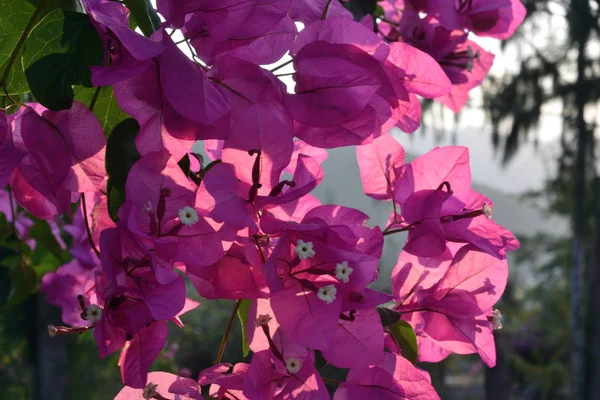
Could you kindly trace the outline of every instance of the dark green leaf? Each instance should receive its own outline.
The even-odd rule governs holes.
[[[47,273],[56,271],[63,264],[57,261],[55,256],[49,252],[45,252],[42,259],[38,262],[33,265],[33,268],[36,274],[38,281]]]
[[[11,270],[18,267],[21,258],[22,257],[17,254],[2,258],[0,261],[0,266],[7,268]]]
[[[7,306],[14,306],[26,300],[34,291],[37,285],[37,277],[35,272],[32,267],[23,264],[11,271],[9,274],[11,281],[11,289],[7,300]]]
[[[91,104],[97,90],[99,91],[94,104],[93,112],[97,117],[101,124],[106,137],[108,137],[110,133],[118,123],[129,117],[118,105],[115,98],[112,86],[108,86],[96,88],[87,88],[82,86],[78,86],[74,88],[75,94],[75,99],[89,107]]]
[[[58,262],[63,263],[68,260],[62,256],[63,251],[51,230],[50,227],[46,221],[36,219],[34,225],[30,228],[28,233],[31,238],[35,239],[36,243],[36,247],[33,253],[34,261],[35,262],[45,257],[43,254],[49,252],[54,255]]]
[[[241,300],[239,308],[237,313],[241,324],[242,332],[242,345],[244,357],[247,356],[250,350],[248,341],[247,328],[248,313],[251,304],[251,300]]]
[[[394,338],[400,347],[402,352],[402,356],[416,365],[418,354],[418,347],[415,332],[409,323],[403,320],[400,320],[389,327],[390,333]]]
[[[129,171],[133,165],[140,157],[140,155],[135,145],[135,139],[140,129],[138,122],[132,118],[128,118],[119,123],[112,131],[107,141],[105,160],[106,164],[106,171],[109,177],[107,184],[108,205],[110,217],[116,221],[119,208],[125,200],[125,185]]]
[[[185,174],[186,176],[190,176],[190,159],[188,155],[186,154],[178,163],[179,166]]]
[[[29,91],[27,82],[22,65],[20,61],[24,43],[35,24],[38,21],[51,10],[58,7],[57,1],[35,1],[13,0],[0,0],[0,87],[4,86],[11,95],[14,94],[24,93]]]
[[[158,29],[160,25],[160,19],[156,11],[152,6],[149,0],[123,0],[124,3],[129,10],[133,19],[144,34],[144,35],[149,37],[152,33]]]
[[[385,327],[390,326],[396,323],[400,320],[400,313],[385,307],[377,307],[377,310],[381,319],[382,325]]]
[[[13,232],[11,223],[7,221],[7,220],[6,216],[2,213],[0,213],[0,243],[4,243]]]
[[[56,110],[67,109],[71,107],[74,96],[72,85],[80,85],[91,87],[91,72],[89,67],[93,65],[101,65],[103,61],[103,44],[96,30],[90,21],[88,15],[57,9],[47,14],[36,26],[31,32],[24,48],[22,60],[31,92],[38,102],[51,109]]]
[[[112,220],[116,222],[118,219],[118,212],[121,206],[125,201],[125,193],[124,189],[117,188],[112,182],[113,181],[109,178],[107,182],[107,206],[109,215]]]
[[[80,0],[58,0],[59,6],[64,10],[76,12],[80,13],[84,13],[85,11],[82,4]]]

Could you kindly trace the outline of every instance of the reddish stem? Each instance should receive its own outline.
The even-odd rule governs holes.
[[[86,230],[88,239],[88,241],[93,250],[99,259],[100,259],[100,252],[95,245],[94,240],[93,242],[92,234],[90,229],[88,220],[87,215],[87,209],[84,192],[81,195],[81,202],[83,210],[85,225]]]
[[[220,364],[222,360],[227,341],[232,325],[238,310],[241,304],[241,300],[237,300],[236,304],[230,316],[227,327],[222,339],[214,365]]]

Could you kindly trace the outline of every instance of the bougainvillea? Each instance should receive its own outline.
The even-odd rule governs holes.
[[[28,233],[32,217],[48,221],[62,247],[64,233],[71,235],[70,260],[42,278],[41,289],[48,301],[62,308],[64,326],[49,326],[50,335],[93,331],[101,357],[120,351],[119,366],[125,387],[116,399],[200,399],[202,386],[209,386],[210,397],[222,399],[329,399],[327,384],[337,385],[333,399],[438,399],[427,373],[414,365],[418,361],[438,362],[450,354],[478,353],[489,367],[495,364],[493,329],[501,326],[495,305],[504,290],[509,272],[505,254],[520,246],[514,235],[492,220],[492,201],[472,189],[468,149],[456,146],[437,148],[406,164],[404,148],[387,132],[395,126],[410,134],[420,125],[420,97],[433,98],[457,112],[466,103],[468,90],[480,84],[495,58],[473,41],[472,34],[503,39],[511,35],[525,16],[519,0],[383,1],[383,14],[357,22],[338,0],[264,1],[158,0],[159,24],[156,12],[130,14],[123,1],[83,0],[89,31],[102,46],[103,64],[88,63],[80,84],[93,88],[91,99],[77,93],[67,109],[51,103],[20,102],[14,94],[8,75],[20,51],[18,42],[0,81],[6,95],[0,117],[0,179],[10,190],[2,193],[2,210],[22,243],[35,247]],[[204,299],[235,299],[234,313],[245,309],[245,341],[253,353],[250,363],[222,363],[222,348],[215,364],[193,379],[148,370],[167,342],[167,324],[181,325],[180,316],[199,305],[186,296],[185,275]],[[338,205],[322,205],[310,192],[321,183],[326,149],[354,145],[365,195],[389,203],[391,215],[386,227],[371,226],[365,213]],[[377,278],[386,236],[406,231],[409,236],[391,276],[391,294],[369,288]],[[318,359],[349,372],[342,383],[321,375]],[[295,89],[289,93],[276,70],[292,63]],[[204,140],[209,160],[191,152],[193,143]],[[279,61],[286,52],[289,59],[270,70],[263,65]],[[36,82],[30,78],[31,93],[40,93]],[[171,37],[177,30],[184,36],[178,44]],[[132,29],[131,16],[146,35]]]

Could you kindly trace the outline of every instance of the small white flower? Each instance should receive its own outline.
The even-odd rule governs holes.
[[[318,291],[318,298],[328,304],[331,304],[336,298],[337,290],[335,286],[333,285],[326,285],[328,286],[321,287]]]
[[[495,330],[499,330],[503,328],[502,321],[503,317],[501,313],[498,309],[495,309],[494,308],[492,318],[493,316],[493,329]]]
[[[299,239],[295,248],[294,251],[298,256],[301,260],[314,257],[316,253],[313,249],[313,243],[311,242],[304,242],[303,240]]]
[[[482,207],[482,210],[487,219],[490,220],[492,219],[492,208],[486,203],[484,203]]]
[[[153,211],[153,209],[152,205],[150,201],[146,201],[143,206],[142,209],[142,211],[147,213]]]
[[[93,304],[88,307],[87,308],[85,316],[86,316],[87,321],[91,322],[92,324],[95,323],[100,320],[102,313],[102,308],[95,304]]]
[[[300,359],[292,356],[293,357],[288,357],[285,361],[286,368],[290,374],[294,374],[300,371],[301,367],[302,367],[302,363]]]
[[[195,225],[198,221],[199,219],[197,211],[193,208],[189,206],[184,207],[178,211],[178,216],[182,224],[189,226]]]
[[[341,263],[336,264],[336,278],[341,281],[345,283],[347,283],[349,280],[350,275],[352,274],[353,270],[352,268],[348,266],[348,262],[344,261]]]

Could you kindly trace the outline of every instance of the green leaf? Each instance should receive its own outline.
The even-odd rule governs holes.
[[[38,263],[33,266],[34,271],[36,272],[36,276],[39,282],[42,278],[46,273],[57,271],[56,270],[63,264],[58,262],[54,255],[48,252],[46,252],[43,259]]]
[[[109,177],[107,184],[107,197],[109,214],[114,221],[116,221],[119,208],[125,202],[125,185],[129,171],[135,162],[141,157],[135,145],[135,139],[140,129],[138,122],[132,118],[128,118],[119,123],[112,131],[107,141],[105,160],[106,166],[106,171]]]
[[[38,102],[50,109],[57,110],[67,109],[71,107],[74,96],[72,85],[92,86],[90,66],[102,64],[104,51],[102,41],[87,15],[58,9],[47,14],[35,27],[31,32],[23,50],[22,61],[31,92]]]
[[[18,255],[13,255],[6,257],[2,258],[0,261],[0,266],[7,268],[11,270],[17,267],[22,257],[17,254]]]
[[[85,10],[80,0],[58,0],[59,6],[64,10],[76,12],[81,13],[85,13]]]
[[[107,182],[107,206],[109,215],[112,220],[116,222],[118,221],[118,212],[121,206],[125,201],[125,193],[124,189],[117,188],[113,183],[110,177]]]
[[[241,300],[240,305],[237,312],[240,322],[242,330],[242,343],[244,358],[248,355],[250,350],[248,341],[247,328],[248,313],[251,304],[251,300]]]
[[[160,27],[160,18],[150,2],[150,0],[123,0],[124,3],[129,10],[133,19],[144,35],[148,37]]]
[[[416,365],[418,354],[418,347],[415,332],[409,323],[403,320],[400,320],[389,327],[390,333],[394,338],[400,347],[402,352],[402,356]]]
[[[190,175],[190,167],[191,165],[189,156],[186,153],[185,157],[184,155],[180,161],[179,159],[178,166],[181,168],[185,175],[189,177]]]
[[[400,319],[400,313],[385,307],[377,307],[377,310],[381,319],[381,320],[383,327],[387,327],[393,325],[399,321]]]
[[[74,88],[75,95],[75,99],[89,107],[91,105],[97,90],[98,94],[94,103],[93,111],[101,124],[106,137],[108,137],[116,125],[129,117],[119,106],[114,95],[112,86],[108,86],[95,88],[87,88],[82,86],[78,86]]]
[[[46,221],[36,219],[34,225],[29,230],[28,235],[36,241],[36,246],[32,254],[32,263],[40,263],[46,260],[47,254],[52,254],[58,266],[68,261],[68,257],[60,246]]]
[[[58,7],[57,1],[48,1],[0,0],[0,87],[4,86],[11,95],[28,92],[29,90],[23,67],[20,61],[24,43],[37,22],[51,10]]]
[[[33,268],[27,265],[21,264],[20,266],[12,270],[9,274],[11,281],[11,289],[8,296],[7,306],[9,307],[17,305],[27,299],[34,291],[37,285],[37,277]]]

